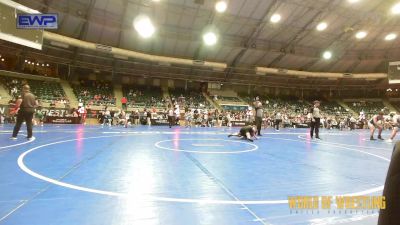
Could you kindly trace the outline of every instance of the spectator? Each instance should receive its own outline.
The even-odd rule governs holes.
[[[127,101],[128,101],[126,97],[122,97],[121,101],[122,105],[122,107],[125,111],[127,108]]]

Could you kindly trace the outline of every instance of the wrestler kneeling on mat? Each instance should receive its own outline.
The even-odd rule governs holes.
[[[235,136],[242,138],[249,141],[254,142],[252,141],[259,138],[256,137],[257,131],[257,130],[256,126],[243,126],[238,133],[236,133],[228,135],[228,137]]]

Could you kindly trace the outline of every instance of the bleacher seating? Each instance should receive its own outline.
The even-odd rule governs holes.
[[[383,101],[353,101],[351,102],[347,102],[347,105],[357,113],[364,111],[363,112],[368,115],[375,114],[376,114],[386,107],[384,106]]]
[[[160,88],[155,87],[141,86],[124,86],[122,90],[123,92],[123,96],[127,97],[128,102],[128,104],[127,102],[128,107],[147,107],[145,108],[154,107],[164,107],[165,105],[165,101],[162,96],[162,92]]]
[[[36,80],[30,80],[12,77],[6,77],[0,76],[0,80],[8,90],[11,96],[16,97],[21,94],[21,89],[24,84],[28,84],[31,88],[32,93],[40,100],[43,102],[50,102],[55,101],[66,100],[65,94],[60,84],[61,83],[56,82]]]
[[[197,91],[186,91],[183,89],[172,89],[174,90],[169,90],[169,91],[172,101],[180,105],[181,107],[186,108],[205,108],[209,109],[213,107],[210,104],[206,99],[201,92]]]
[[[340,115],[349,114],[348,110],[347,110],[343,107],[334,101],[322,101],[321,103],[322,107],[322,111],[326,113],[326,114],[333,115]]]
[[[75,84],[76,85],[71,85],[76,96],[78,100],[86,105],[101,106],[116,106],[116,100],[113,93],[113,88],[111,84],[107,82],[93,81],[89,81],[81,80],[79,85]]]
[[[399,112],[400,112],[400,101],[390,101],[390,102],[395,109]]]
[[[307,109],[310,105],[310,103],[294,98],[280,98],[265,96],[259,96],[259,100],[262,102],[264,110],[266,113],[271,114],[278,111],[280,112],[284,112],[289,115],[299,114],[303,114],[304,110]],[[250,97],[246,95],[241,96],[249,105],[253,105],[254,100],[256,99],[254,97]]]

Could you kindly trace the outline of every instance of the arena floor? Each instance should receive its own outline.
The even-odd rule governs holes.
[[[235,128],[193,128],[143,127],[133,128],[68,125],[46,125],[34,129],[35,140],[28,143],[22,133],[17,141],[8,140],[12,126],[0,126],[0,224],[31,225],[94,225],[135,225],[190,225],[202,224],[206,225],[299,224],[376,224],[378,211],[364,212],[350,212],[307,211],[295,212],[290,210],[287,201],[289,195],[381,195],[393,144],[379,141],[371,142],[367,130],[351,131],[321,131],[322,142],[310,140],[306,129],[283,129],[279,132],[269,129],[264,130],[263,138],[252,143],[233,138],[228,139],[226,134],[239,130]],[[388,131],[383,136],[388,138]]]

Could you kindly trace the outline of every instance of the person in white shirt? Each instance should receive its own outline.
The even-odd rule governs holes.
[[[175,119],[176,123],[178,123],[180,119],[180,109],[178,104],[177,106],[176,104],[174,113],[175,115]]]
[[[170,107],[170,109],[168,111],[168,116],[169,128],[171,128],[174,124],[175,118],[174,111],[172,107]]]
[[[231,120],[232,120],[230,112],[227,112],[226,117],[227,123],[227,127],[232,127],[232,123]]]
[[[350,121],[350,130],[354,130],[355,128],[355,127],[357,120],[353,117],[355,116],[351,116]]]
[[[282,121],[282,114],[280,112],[276,112],[275,115],[275,127],[276,131],[277,131],[281,130],[278,128],[280,128],[280,124]]]

